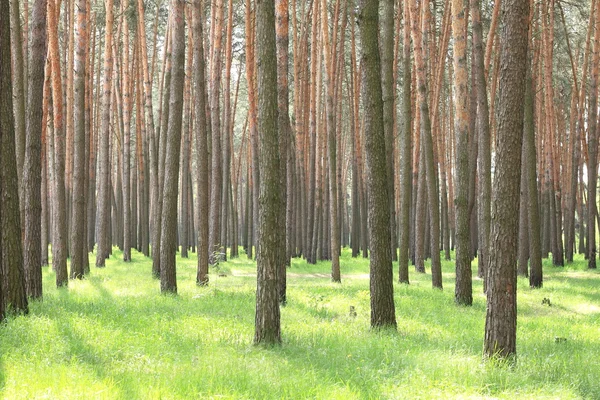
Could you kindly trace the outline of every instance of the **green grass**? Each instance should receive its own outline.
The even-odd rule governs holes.
[[[431,289],[431,276],[411,272],[411,285],[394,284],[398,332],[374,332],[369,329],[369,300],[368,261],[352,258],[345,249],[341,260],[343,284],[332,284],[328,278],[330,263],[323,262],[313,266],[296,259],[289,270],[287,307],[281,309],[283,345],[272,349],[252,346],[254,324],[255,266],[243,256],[220,265],[227,277],[211,276],[211,286],[203,289],[195,285],[195,256],[188,260],[178,259],[179,296],[160,296],[158,281],[151,279],[151,262],[134,251],[132,264],[123,263],[117,250],[104,269],[93,268],[90,276],[82,281],[70,281],[68,289],[55,289],[53,272],[44,271],[44,301],[32,302],[30,315],[13,317],[0,327],[0,397],[14,399],[58,398],[111,399],[241,398],[246,399],[351,398],[403,398],[600,399],[600,273],[587,270],[582,258],[565,268],[552,267],[546,260],[544,289],[530,290],[526,279],[519,278],[518,358],[514,366],[482,361],[485,303],[480,280],[474,279],[474,306],[466,308],[454,306],[453,263],[444,262],[444,291]],[[349,316],[349,306],[356,307],[357,318]],[[541,305],[544,297],[551,299],[552,307]],[[555,343],[555,336],[568,339],[563,343]]]

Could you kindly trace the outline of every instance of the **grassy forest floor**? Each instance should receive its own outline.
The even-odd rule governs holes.
[[[32,303],[30,315],[14,317],[0,327],[0,397],[15,399],[56,398],[116,399],[235,398],[253,399],[268,398],[411,398],[600,399],[600,272],[587,270],[583,258],[564,268],[553,267],[545,260],[544,289],[530,290],[526,278],[519,278],[518,303],[517,364],[511,365],[481,361],[486,304],[480,279],[474,279],[474,306],[466,308],[454,306],[453,263],[443,262],[444,291],[431,289],[431,275],[411,272],[411,285],[394,284],[398,332],[374,332],[369,329],[369,297],[368,260],[351,258],[345,249],[341,260],[343,284],[330,283],[328,262],[312,266],[295,258],[288,274],[288,305],[281,310],[283,346],[271,349],[253,346],[255,286],[255,265],[244,256],[219,265],[227,277],[220,277],[212,270],[210,288],[195,286],[195,254],[188,260],[178,259],[178,297],[160,295],[158,282],[151,277],[151,261],[134,251],[132,264],[125,264],[116,250],[104,269],[93,268],[86,280],[69,282],[69,289],[55,289],[53,271],[44,269],[44,301]],[[358,316],[350,316],[349,308],[354,306]],[[544,298],[550,299],[551,307],[541,303]]]

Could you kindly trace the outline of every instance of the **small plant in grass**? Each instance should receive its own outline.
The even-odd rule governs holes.
[[[209,258],[210,262],[210,266],[213,270],[217,276],[217,278],[227,276],[223,267],[222,264],[225,260],[225,254],[222,247],[219,245],[215,245],[215,250],[212,251]],[[214,288],[216,293],[217,280],[215,280]]]

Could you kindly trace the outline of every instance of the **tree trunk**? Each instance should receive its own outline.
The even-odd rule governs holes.
[[[279,253],[277,247],[279,243],[280,191],[281,187],[277,108],[277,69],[275,27],[275,11],[274,2],[263,0],[256,0],[256,44],[258,64],[257,72],[258,80],[258,130],[260,137],[260,152],[259,156],[260,178],[259,217],[257,263],[257,277],[256,310],[254,344],[276,344],[281,343],[279,297],[278,293]]]
[[[82,278],[84,274],[84,257],[87,257],[87,247],[85,243],[85,177],[86,173],[85,162],[86,131],[85,110],[85,99],[86,95],[85,88],[85,60],[87,45],[87,18],[86,13],[87,9],[86,0],[77,0],[76,53],[75,57],[74,88],[74,125],[73,148],[74,152],[73,159],[74,166],[73,171],[73,211],[70,240],[71,244],[71,279]]]
[[[529,273],[530,286],[533,288],[538,288],[542,286],[543,277],[542,272],[542,258],[540,238],[540,215],[538,199],[537,176],[536,168],[537,162],[535,139],[533,87],[531,77],[530,61],[528,61],[528,70],[525,90],[524,115],[524,140],[526,148],[527,176],[528,209],[529,243],[530,275]]]
[[[113,67],[112,50],[113,35],[112,31],[114,18],[113,13],[113,0],[105,0],[106,10],[104,64],[103,93],[102,106],[101,128],[99,135],[99,160],[98,199],[98,221],[96,267],[105,267],[105,259],[108,258],[111,250],[111,244],[109,240],[109,221],[111,209],[109,178],[110,169],[109,158],[110,124],[110,116],[112,89],[112,71]]]
[[[53,265],[56,272],[56,281],[57,287],[66,286],[68,282],[67,261],[67,236],[65,187],[64,181],[65,165],[65,157],[64,142],[65,130],[63,122],[62,80],[60,65],[58,39],[58,10],[54,1],[48,1],[47,12],[48,16],[49,52],[52,68],[52,80],[54,127],[54,146],[55,150],[54,173],[54,205],[53,209],[55,230],[53,236]]]
[[[20,313],[28,313],[28,301],[25,286],[25,281],[21,235],[17,166],[15,152],[15,123],[13,113],[11,70],[10,17],[8,0],[0,0],[0,151],[0,231],[2,232],[0,240],[0,274],[2,282],[0,282],[0,320],[4,318],[5,311]],[[40,14],[36,13],[34,17],[34,22],[42,21]],[[38,33],[43,38],[44,30],[38,31],[34,30],[33,39]],[[39,241],[36,245],[39,253]]]
[[[41,249],[40,245],[41,237],[41,157],[42,153],[41,144],[41,135],[43,120],[43,94],[47,49],[46,43],[47,7],[46,0],[37,0],[33,6],[31,34],[31,60],[29,60],[28,96],[25,147],[25,156],[22,177],[22,198],[24,213],[24,231],[23,244],[24,266],[27,295],[33,298],[41,298],[42,294]],[[21,101],[17,97],[17,103]]]
[[[289,116],[289,97],[288,82],[289,62],[288,58],[289,48],[289,6],[287,0],[278,0],[275,2],[276,8],[276,31],[277,65],[278,123],[279,136],[281,189],[280,196],[280,220],[279,224],[280,230],[279,235],[280,243],[278,247],[280,253],[279,262],[279,290],[280,302],[285,305],[287,301],[287,288],[286,269],[289,264],[288,253],[290,228],[292,220],[288,221],[289,210],[291,210],[291,193],[288,193],[288,181],[291,186],[291,165],[288,146],[290,141],[291,131]],[[334,270],[332,263],[332,279]]]
[[[452,0],[452,30],[454,45],[453,56],[454,78],[454,103],[456,108],[455,116],[456,154],[455,204],[456,220],[456,273],[455,302],[460,305],[472,305],[472,283],[470,233],[470,214],[468,205],[469,189],[469,121],[467,75],[466,40],[466,24],[467,0]]]
[[[419,11],[415,0],[410,0],[411,16],[411,29],[413,38],[415,58],[418,91],[421,120],[421,127],[422,157],[424,157],[424,169],[418,173],[426,173],[427,194],[428,200],[430,220],[431,261],[432,279],[432,287],[442,289],[442,278],[439,245],[439,202],[437,190],[436,168],[436,164],[434,160],[433,145],[429,107],[427,98],[426,65],[427,60],[424,55],[426,52],[423,47],[423,31],[418,25],[418,20],[417,16]],[[423,12],[422,21],[422,27],[427,27],[428,23],[425,10],[425,6],[421,6],[421,11]]]
[[[196,160],[198,171],[196,206],[198,218],[197,257],[198,258],[196,285],[208,285],[208,214],[209,210],[208,161],[208,148],[207,115],[205,77],[204,38],[202,20],[202,0],[195,0],[193,12],[194,56],[193,81],[196,95],[196,100],[194,104],[195,110],[194,114],[195,118],[194,126],[196,147]]]
[[[481,18],[481,9],[480,0],[472,0],[471,5],[471,10],[473,21],[473,43],[475,76],[477,84],[477,119],[478,155],[478,185],[479,189],[478,198],[478,236],[479,240],[478,247],[478,276],[484,280],[486,265],[489,254],[490,206],[491,190],[491,146],[489,120],[489,112],[485,73]]]
[[[329,32],[327,1],[323,0],[321,8],[321,23],[323,43],[323,52],[325,64],[324,71],[324,83],[326,91],[326,108],[327,120],[326,127],[328,139],[329,188],[330,239],[330,250],[332,263],[331,278],[333,282],[341,282],[340,265],[339,261],[340,241],[340,234],[338,226],[338,216],[337,175],[336,169],[337,165],[337,150],[334,97],[335,87],[335,65],[332,59],[332,53],[329,38]]]
[[[182,130],[183,97],[185,74],[185,37],[184,0],[172,0],[171,5],[172,31],[172,65],[168,130],[162,133],[166,138],[165,164],[164,171],[164,183],[161,225],[160,264],[161,293],[177,293],[176,268],[177,222],[178,186],[180,149]]]
[[[409,283],[408,267],[409,259],[410,226],[413,225],[410,220],[411,213],[412,193],[413,189],[412,184],[412,121],[411,84],[412,80],[411,65],[410,44],[409,7],[408,2],[404,2],[404,7],[403,52],[403,99],[402,103],[404,120],[401,137],[401,152],[400,157],[401,163],[400,172],[401,202],[400,206],[399,263],[399,283]]]
[[[587,203],[588,219],[587,230],[588,242],[587,248],[589,269],[596,269],[596,214],[597,210],[596,203],[597,179],[597,157],[598,143],[597,120],[598,88],[600,56],[600,1],[596,1],[596,6],[595,15],[596,21],[595,28],[593,52],[591,81],[589,105],[588,118],[588,161],[587,176],[588,180],[587,188],[588,192]]]
[[[388,193],[389,187],[388,182],[383,113],[383,105],[380,55],[378,46],[379,0],[363,0],[359,5],[357,21],[359,26],[362,46],[362,52],[361,57],[364,68],[365,88],[365,112],[364,116],[365,146],[367,165],[367,173],[369,246],[371,250],[370,263],[371,328],[396,327],[395,310],[393,291],[393,279],[390,232],[390,210]]]
[[[386,167],[388,183],[388,201],[390,209],[390,225],[392,260],[397,261],[396,213],[395,210],[395,186],[394,157],[395,149],[394,130],[395,120],[394,115],[396,88],[396,83],[393,78],[394,54],[394,0],[383,0],[382,10],[381,35],[380,39],[381,43],[381,55],[383,106],[383,122],[385,135],[386,157]]]
[[[502,5],[502,14],[504,18],[501,34],[502,52],[500,66],[500,89],[498,101],[498,121],[495,172],[496,182],[492,195],[492,201],[490,243],[490,256],[487,275],[487,306],[484,347],[484,353],[488,356],[509,357],[516,353],[516,259],[517,255],[519,191],[523,121],[523,110],[529,22],[529,0],[503,0]]]

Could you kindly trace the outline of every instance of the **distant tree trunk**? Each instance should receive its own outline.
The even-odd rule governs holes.
[[[369,231],[370,265],[371,328],[390,327],[396,328],[395,310],[393,292],[393,279],[390,232],[390,212],[388,192],[389,188],[386,170],[387,166],[383,117],[383,104],[381,78],[381,64],[378,44],[379,0],[362,0],[359,6],[357,20],[359,24],[362,47],[362,62],[364,67],[365,87],[365,112],[364,116],[365,144],[367,163],[367,178]]]
[[[96,267],[105,267],[105,259],[108,258],[111,250],[111,244],[109,240],[109,227],[111,210],[110,191],[111,193],[110,182],[109,146],[110,136],[110,115],[112,91],[112,79],[113,61],[112,57],[113,27],[114,16],[113,15],[113,0],[105,0],[106,10],[104,64],[103,93],[101,127],[99,135],[99,160],[98,199],[98,221]]]
[[[329,223],[330,231],[330,248],[332,264],[331,276],[332,282],[341,282],[341,278],[339,258],[340,244],[340,239],[338,207],[337,184],[337,150],[334,95],[335,97],[335,65],[332,59],[332,52],[329,37],[328,13],[326,0],[323,0],[321,8],[321,23],[323,43],[323,52],[325,64],[324,70],[325,74],[324,82],[326,93],[326,107],[327,121],[326,126],[328,139],[329,189],[329,211],[330,219]]]
[[[418,24],[418,17],[419,9],[416,4],[416,0],[410,0],[411,18],[411,30],[413,38],[414,49],[420,112],[421,118],[421,140],[422,144],[421,148],[424,159],[424,168],[418,173],[426,173],[427,194],[429,209],[430,224],[429,225],[430,233],[429,237],[431,242],[431,253],[432,287],[442,289],[442,278],[439,245],[439,204],[436,174],[436,163],[434,159],[430,116],[427,95],[426,68],[426,59],[424,55],[423,41],[423,30]],[[425,6],[421,5],[421,10],[423,13],[421,20],[422,27],[427,27],[429,23],[426,17]]]
[[[260,191],[257,268],[256,314],[254,344],[276,344],[281,343],[279,297],[278,293],[279,253],[277,247],[279,243],[278,232],[279,232],[278,221],[280,214],[280,166],[277,110],[277,70],[274,2],[263,0],[256,0],[256,44],[258,64],[257,72],[258,78],[257,86],[259,103],[258,118],[260,141],[259,165],[260,169]]]
[[[54,186],[53,190],[54,202],[54,222],[55,228],[53,236],[53,265],[56,272],[56,283],[58,287],[68,285],[67,258],[67,238],[65,184],[64,185],[65,161],[64,139],[65,131],[63,121],[62,80],[60,65],[58,39],[58,10],[54,1],[48,1],[47,12],[48,16],[49,52],[52,68],[52,80],[54,128],[54,146],[55,150],[54,173]]]
[[[190,243],[190,222],[192,219],[189,210],[189,201],[191,186],[189,183],[190,170],[191,142],[191,132],[190,128],[192,121],[191,105],[192,101],[192,83],[193,53],[193,43],[191,31],[190,31],[187,38],[187,51],[185,71],[183,121],[183,125],[181,145],[181,173],[180,177],[181,183],[181,189],[180,218],[181,222],[180,227],[179,234],[181,250],[180,254],[182,258],[189,258],[188,251]],[[186,17],[190,29],[192,25],[191,15],[189,12]]]
[[[486,262],[489,256],[489,247],[491,180],[491,146],[489,120],[489,110],[486,83],[481,18],[481,7],[480,0],[472,0],[471,5],[471,10],[473,21],[473,44],[475,76],[477,84],[477,119],[478,155],[478,185],[479,189],[478,198],[478,236],[479,240],[478,247],[479,251],[478,258],[478,276],[483,279],[485,275]]]
[[[129,6],[129,0],[122,0],[121,3],[123,37],[122,44],[122,51],[123,57],[122,61],[123,79],[122,85],[123,103],[123,121],[122,166],[123,217],[123,259],[126,263],[131,261],[131,231],[132,233],[131,200],[132,195],[131,186],[131,139],[131,101],[130,84],[131,78],[129,72],[129,46],[129,27],[128,18],[126,13]]]
[[[155,130],[154,119],[152,95],[152,83],[153,75],[149,71],[147,50],[143,0],[137,0],[137,7],[138,37],[140,41],[140,61],[143,73],[144,89],[144,100],[143,104],[145,112],[145,123],[148,140],[149,166],[149,186],[152,187],[152,199],[148,198],[148,202],[152,207],[150,213],[155,233],[160,224],[159,205],[159,195],[161,191],[158,186],[158,143]],[[152,255],[153,259],[159,260],[159,249],[154,246],[159,244],[155,240],[158,235],[152,237]],[[153,274],[156,278],[159,275],[158,264],[153,263]],[[137,106],[142,106],[142,103]]]
[[[203,4],[202,0],[195,0],[193,12],[194,56],[193,81],[196,95],[196,100],[194,104],[195,110],[194,114],[195,118],[194,126],[196,147],[196,160],[198,171],[196,206],[198,218],[197,257],[198,261],[196,281],[197,285],[208,285],[208,214],[209,210],[208,153],[207,110],[206,103],[205,70],[204,45],[204,39],[202,21],[202,10]]]
[[[222,143],[222,178],[221,199],[220,203],[221,207],[221,218],[220,237],[219,242],[222,244],[224,259],[227,260],[227,250],[228,242],[231,232],[228,228],[233,216],[229,214],[230,206],[229,202],[231,194],[231,165],[232,151],[230,139],[230,132],[232,127],[231,86],[232,48],[233,14],[233,0],[228,0],[227,25],[226,31],[225,62],[223,104],[224,108],[223,115],[223,129],[221,137]]]
[[[520,201],[519,208],[519,239],[518,256],[517,273],[521,276],[528,277],[529,242],[528,205],[528,181],[527,179],[528,173],[526,140],[523,140],[522,150],[521,165]]]
[[[220,97],[222,70],[222,49],[224,10],[223,0],[216,0],[212,3],[213,11],[213,20],[211,44],[212,46],[210,80],[210,98],[212,145],[211,190],[210,208],[209,253],[222,251],[220,249],[223,245],[220,241],[221,237],[222,219],[221,210],[223,177],[222,162],[222,135],[220,108]]]
[[[23,177],[26,140],[26,108],[27,92],[28,88],[25,87],[25,75],[27,75],[23,53],[23,48],[27,47],[27,43],[23,43],[23,35],[21,27],[20,6],[19,0],[10,0],[11,46],[12,55],[13,99],[15,124],[16,154],[18,177],[21,214],[21,223],[24,229],[24,204],[22,179]],[[43,111],[38,109],[37,112]]]
[[[468,200],[469,194],[469,121],[467,75],[466,40],[466,24],[467,0],[452,0],[452,33],[454,44],[453,59],[454,75],[454,103],[456,107],[455,116],[456,156],[455,202],[456,222],[456,273],[455,302],[460,305],[472,305],[472,288],[471,255]]]
[[[530,61],[528,59],[527,64],[527,69],[524,105],[524,141],[526,149],[527,175],[528,208],[529,244],[529,263],[530,275],[529,273],[530,285],[533,288],[538,288],[542,286],[543,279],[542,268],[542,259],[540,237],[540,215],[538,198],[537,177],[536,167],[537,163],[535,140],[534,111],[534,103]]]
[[[494,238],[490,243],[490,258],[487,275],[487,308],[484,347],[484,353],[488,356],[508,357],[516,353],[516,259],[517,255],[519,190],[523,123],[523,109],[527,53],[527,43],[529,24],[529,0],[503,0],[502,5],[503,25],[501,33],[501,43],[503,51],[501,55],[498,106],[498,121],[495,172],[496,182],[492,196],[492,222],[490,236]]]
[[[587,202],[588,220],[587,229],[588,243],[587,248],[589,269],[596,269],[596,218],[597,164],[598,137],[597,126],[598,82],[599,78],[600,52],[600,1],[597,0],[595,14],[595,28],[593,52],[591,81],[588,118],[588,157],[587,174],[588,182],[587,187],[588,193]]]
[[[412,75],[411,70],[410,35],[410,27],[409,23],[410,15],[408,2],[404,2],[403,54],[403,99],[402,104],[404,121],[401,135],[400,174],[401,201],[400,205],[399,264],[399,283],[409,283],[408,267],[409,259],[410,226],[413,225],[410,220],[411,213],[412,193],[413,189],[412,184],[412,113],[411,90]]]
[[[20,313],[28,313],[28,303],[25,282],[21,236],[18,182],[18,177],[15,150],[15,123],[13,113],[13,108],[11,72],[10,17],[8,0],[0,0],[0,151],[0,231],[2,232],[0,240],[0,301],[0,320],[4,318],[5,311]],[[34,30],[33,38],[37,37],[35,33],[43,35],[43,30],[37,32]],[[39,241],[37,247],[39,255]]]
[[[279,290],[280,302],[285,305],[287,301],[287,288],[286,269],[289,264],[288,249],[290,240],[288,226],[291,226],[291,218],[288,223],[288,212],[291,208],[291,194],[288,198],[288,180],[291,186],[291,165],[288,148],[291,131],[289,116],[289,95],[288,82],[289,62],[288,58],[289,48],[289,7],[288,0],[276,0],[276,28],[278,103],[278,122],[280,157],[280,177],[281,183],[279,216],[280,220],[279,224],[280,230],[279,235],[280,243],[278,247],[280,253],[279,260]],[[332,279],[334,271],[332,264]]]
[[[177,217],[178,182],[180,157],[180,146],[182,130],[183,97],[185,73],[185,37],[184,0],[172,0],[171,5],[172,31],[172,64],[168,131],[161,133],[166,136],[166,142],[165,160],[164,179],[163,202],[161,224],[160,274],[161,288],[161,293],[177,293],[176,270]]]
[[[395,100],[396,92],[396,84],[393,73],[394,61],[394,0],[383,0],[382,12],[381,33],[380,39],[381,43],[381,68],[383,103],[383,120],[385,135],[386,157],[386,161],[388,185],[388,201],[390,209],[390,217],[389,221],[390,225],[392,260],[397,261],[396,213],[395,210],[395,179],[394,164],[395,142],[394,138],[395,114],[394,109],[396,104]]]
[[[41,135],[43,120],[43,94],[47,48],[46,43],[47,7],[46,0],[37,0],[33,5],[30,52],[31,58],[28,63],[29,67],[27,110],[25,147],[25,155],[22,176],[22,206],[24,211],[23,254],[27,296],[34,298],[41,298],[42,294],[41,249],[40,245],[41,239],[41,157],[42,153],[41,144]],[[18,97],[17,104],[21,101]]]
[[[86,131],[85,108],[86,97],[85,86],[85,60],[87,45],[87,19],[86,15],[87,7],[86,0],[77,0],[76,53],[75,57],[74,96],[74,138],[73,148],[74,152],[73,159],[73,215],[71,221],[71,265],[71,279],[81,279],[84,274],[84,257],[87,257],[87,248],[85,242],[85,177],[87,172],[85,166]]]

